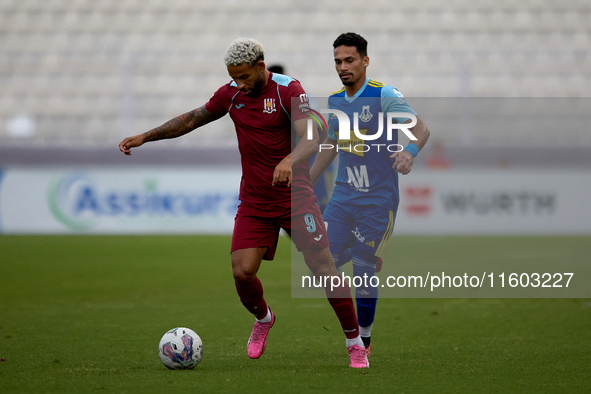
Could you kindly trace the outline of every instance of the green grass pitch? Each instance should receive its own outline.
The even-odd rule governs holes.
[[[495,392],[570,393],[591,391],[591,301],[587,299],[381,299],[374,327],[370,370],[348,369],[348,357],[339,323],[325,299],[290,299],[290,251],[288,240],[282,238],[276,261],[263,263],[260,275],[268,303],[273,307],[278,319],[269,336],[266,353],[258,360],[249,360],[245,348],[253,320],[239,302],[231,275],[229,255],[230,237],[166,236],[0,236],[0,359],[0,393],[159,393],[163,392],[294,393],[312,392],[327,393],[484,393]],[[461,259],[479,258],[486,249],[487,258],[494,259],[492,244],[499,238],[478,237],[478,242],[467,242],[467,237],[394,237],[390,243],[405,242],[388,258],[411,262],[414,257],[443,259],[462,247]],[[204,341],[204,360],[195,370],[169,371],[160,362],[156,348],[162,334],[177,325],[193,328]],[[590,237],[523,237],[524,242],[510,242],[498,253],[524,259],[539,256],[528,252],[542,246],[564,259],[590,259]],[[421,245],[420,249],[402,246]]]

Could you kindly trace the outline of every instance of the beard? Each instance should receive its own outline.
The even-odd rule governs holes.
[[[262,77],[260,77],[260,78],[256,80],[253,87],[250,92],[244,94],[247,96],[257,96],[260,92],[262,88],[264,82]]]
[[[350,78],[344,80],[342,76],[339,76],[344,86],[350,86],[355,84],[355,82],[353,78],[352,79],[353,75],[349,74],[345,74]]]

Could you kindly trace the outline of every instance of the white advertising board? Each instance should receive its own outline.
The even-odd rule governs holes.
[[[121,168],[59,169],[29,169],[9,168],[0,171],[0,232],[6,234],[143,234],[150,233],[173,234],[231,234],[238,202],[238,192],[241,174],[239,170],[219,170],[178,168],[130,170]],[[432,235],[492,235],[591,234],[591,174],[583,171],[416,171],[400,178],[401,201],[394,230],[395,234]]]
[[[591,234],[591,173],[580,171],[511,171],[496,170],[494,171],[444,171],[416,172],[400,178],[401,201],[396,219],[394,234],[439,234],[464,235]]]
[[[157,169],[133,170],[120,168],[104,169],[68,169],[59,170],[25,169],[9,169],[2,171],[0,182],[0,233],[81,233],[110,234],[133,233],[181,233],[224,234],[231,233],[238,202],[238,193],[241,171],[223,170]]]

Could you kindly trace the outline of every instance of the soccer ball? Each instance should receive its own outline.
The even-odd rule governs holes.
[[[203,353],[203,346],[201,338],[192,330],[184,327],[179,327],[166,332],[160,341],[159,346],[159,354],[162,362],[168,369],[192,369],[196,367],[202,359]]]

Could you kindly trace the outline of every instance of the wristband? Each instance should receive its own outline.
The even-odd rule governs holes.
[[[409,152],[412,154],[413,158],[415,158],[419,152],[419,150],[418,146],[412,143],[409,143],[404,150]]]

